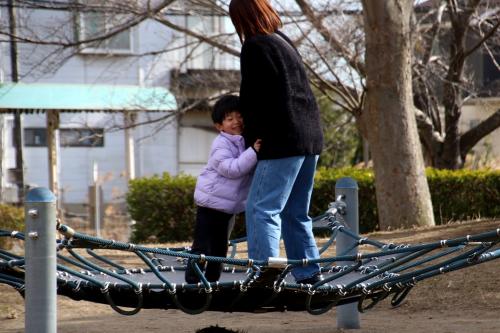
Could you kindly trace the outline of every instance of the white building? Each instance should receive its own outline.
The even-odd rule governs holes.
[[[193,101],[230,88],[237,89],[239,60],[236,56],[216,54],[208,45],[191,43],[191,39],[155,21],[148,19],[102,42],[87,43],[73,55],[75,48],[61,48],[56,45],[43,45],[17,42],[19,81],[26,85],[42,85],[55,89],[54,95],[65,93],[57,87],[69,86],[89,89],[100,86],[119,95],[122,89],[132,87],[143,89],[159,87],[168,89],[175,97],[177,108],[183,109]],[[175,108],[160,110],[135,112],[135,123],[150,123],[127,131],[131,138],[127,142],[126,131],[117,129],[126,123],[126,115],[118,110],[87,109],[79,110],[59,110],[59,179],[60,199],[67,208],[80,210],[88,201],[88,186],[93,183],[95,164],[98,168],[99,180],[103,187],[104,202],[122,204],[127,188],[127,175],[138,177],[157,175],[167,172],[175,175],[182,172],[197,175],[206,161],[211,142],[216,134],[208,117],[209,108],[205,102],[180,114],[175,114]],[[13,141],[13,109],[22,112],[24,146],[23,151],[25,184],[29,186],[50,186],[46,113],[42,107],[37,107],[35,96],[25,96],[35,104],[34,108],[9,108],[2,105],[2,98],[7,98],[5,93],[0,95],[2,140],[1,145],[3,154],[1,183],[4,200],[13,199],[15,186],[12,176],[16,157]],[[50,6],[51,10],[25,7],[17,9],[17,34],[28,39],[39,39],[63,42],[90,38],[110,31],[129,18],[104,11],[79,11],[73,8],[53,8],[51,2],[39,1]],[[201,32],[230,33],[233,29],[228,16],[189,16],[177,14],[182,8],[165,13],[169,21]],[[3,38],[0,43],[0,88],[12,83],[10,47],[8,38]],[[2,29],[9,26],[8,8],[1,7],[0,18]],[[132,153],[134,158],[127,160],[127,151]],[[222,81],[214,86],[209,83],[217,80]],[[135,160],[132,166],[127,166],[127,161]],[[159,118],[168,120],[150,122]],[[233,34],[231,41],[237,44]],[[132,140],[132,148],[126,145]]]

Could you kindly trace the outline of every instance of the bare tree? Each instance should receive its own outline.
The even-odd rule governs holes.
[[[413,109],[411,70],[411,28],[410,21],[412,9],[412,0],[389,0],[379,1],[363,0],[363,12],[365,19],[366,43],[366,72],[367,98],[363,112],[359,120],[368,135],[374,163],[377,204],[381,229],[430,225],[434,224],[432,207],[417,130]]]
[[[500,74],[500,67],[497,61],[500,57],[500,51],[497,46],[500,41],[500,9],[498,1],[484,1],[478,0],[456,1],[449,0],[428,2],[416,8],[418,21],[416,26],[414,67],[413,76],[415,93],[414,97],[421,138],[429,164],[438,168],[457,169],[463,167],[469,152],[480,140],[500,126],[500,108],[492,115],[472,128],[461,133],[458,125],[462,114],[462,107],[467,100],[499,93],[481,83],[477,84],[476,74],[471,69],[473,58],[485,55],[495,66],[495,70]]]
[[[488,91],[475,83],[472,64],[474,56],[484,54],[488,55],[497,73],[500,69],[498,62],[500,51],[497,46],[500,41],[500,8],[497,1],[466,0],[468,1],[431,1],[419,2],[414,8],[414,22],[412,26],[414,43],[413,48],[412,70],[414,89],[415,113],[417,118],[420,137],[428,164],[435,167],[454,169],[463,167],[468,152],[484,137],[500,126],[500,110],[466,132],[460,132],[458,127],[464,102],[482,95],[496,93],[494,82]],[[353,28],[347,29],[344,25],[339,28],[335,24],[318,14],[317,7],[313,7],[312,2],[307,0],[296,0],[307,19],[334,53],[335,57],[340,57],[360,79],[365,79],[363,51],[365,37]],[[328,73],[329,77],[334,77],[335,88],[342,86],[347,88],[339,92],[333,89],[324,79],[326,75],[315,75],[324,93],[333,92],[341,107],[357,116],[361,115],[365,87],[348,81],[345,76]],[[361,13],[351,2],[335,2],[338,9],[335,18],[343,23],[342,17],[349,16],[351,24],[362,30],[362,22],[358,21]],[[339,73],[337,68],[329,67],[330,71]],[[329,57],[324,57],[326,61],[332,62]]]

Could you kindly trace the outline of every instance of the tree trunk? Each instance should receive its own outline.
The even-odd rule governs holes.
[[[374,165],[376,193],[380,227],[382,230],[434,225],[432,206],[417,129],[413,105],[411,71],[410,17],[412,12],[412,0],[363,0],[363,9],[365,25],[366,43],[367,98],[364,111],[359,120],[367,132]]]

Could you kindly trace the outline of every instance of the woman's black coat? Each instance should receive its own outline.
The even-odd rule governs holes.
[[[262,145],[258,155],[259,159],[273,159],[305,155],[319,155],[323,145],[323,139],[318,106],[311,89],[301,57],[288,38],[280,32],[269,35],[257,35],[245,40],[241,53],[241,72],[242,78],[240,90],[240,105],[245,124],[244,135],[247,146],[251,146],[258,138],[262,139]]]

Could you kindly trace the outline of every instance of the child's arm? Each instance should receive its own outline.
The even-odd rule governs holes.
[[[257,162],[257,157],[256,153],[253,148],[249,148],[244,151],[241,155],[236,158],[232,156],[231,150],[224,148],[217,148],[210,157],[209,162],[215,170],[222,175],[227,178],[238,178],[251,172]]]
[[[262,141],[261,139],[257,139],[253,145],[252,147],[257,154],[260,150],[261,145]]]

